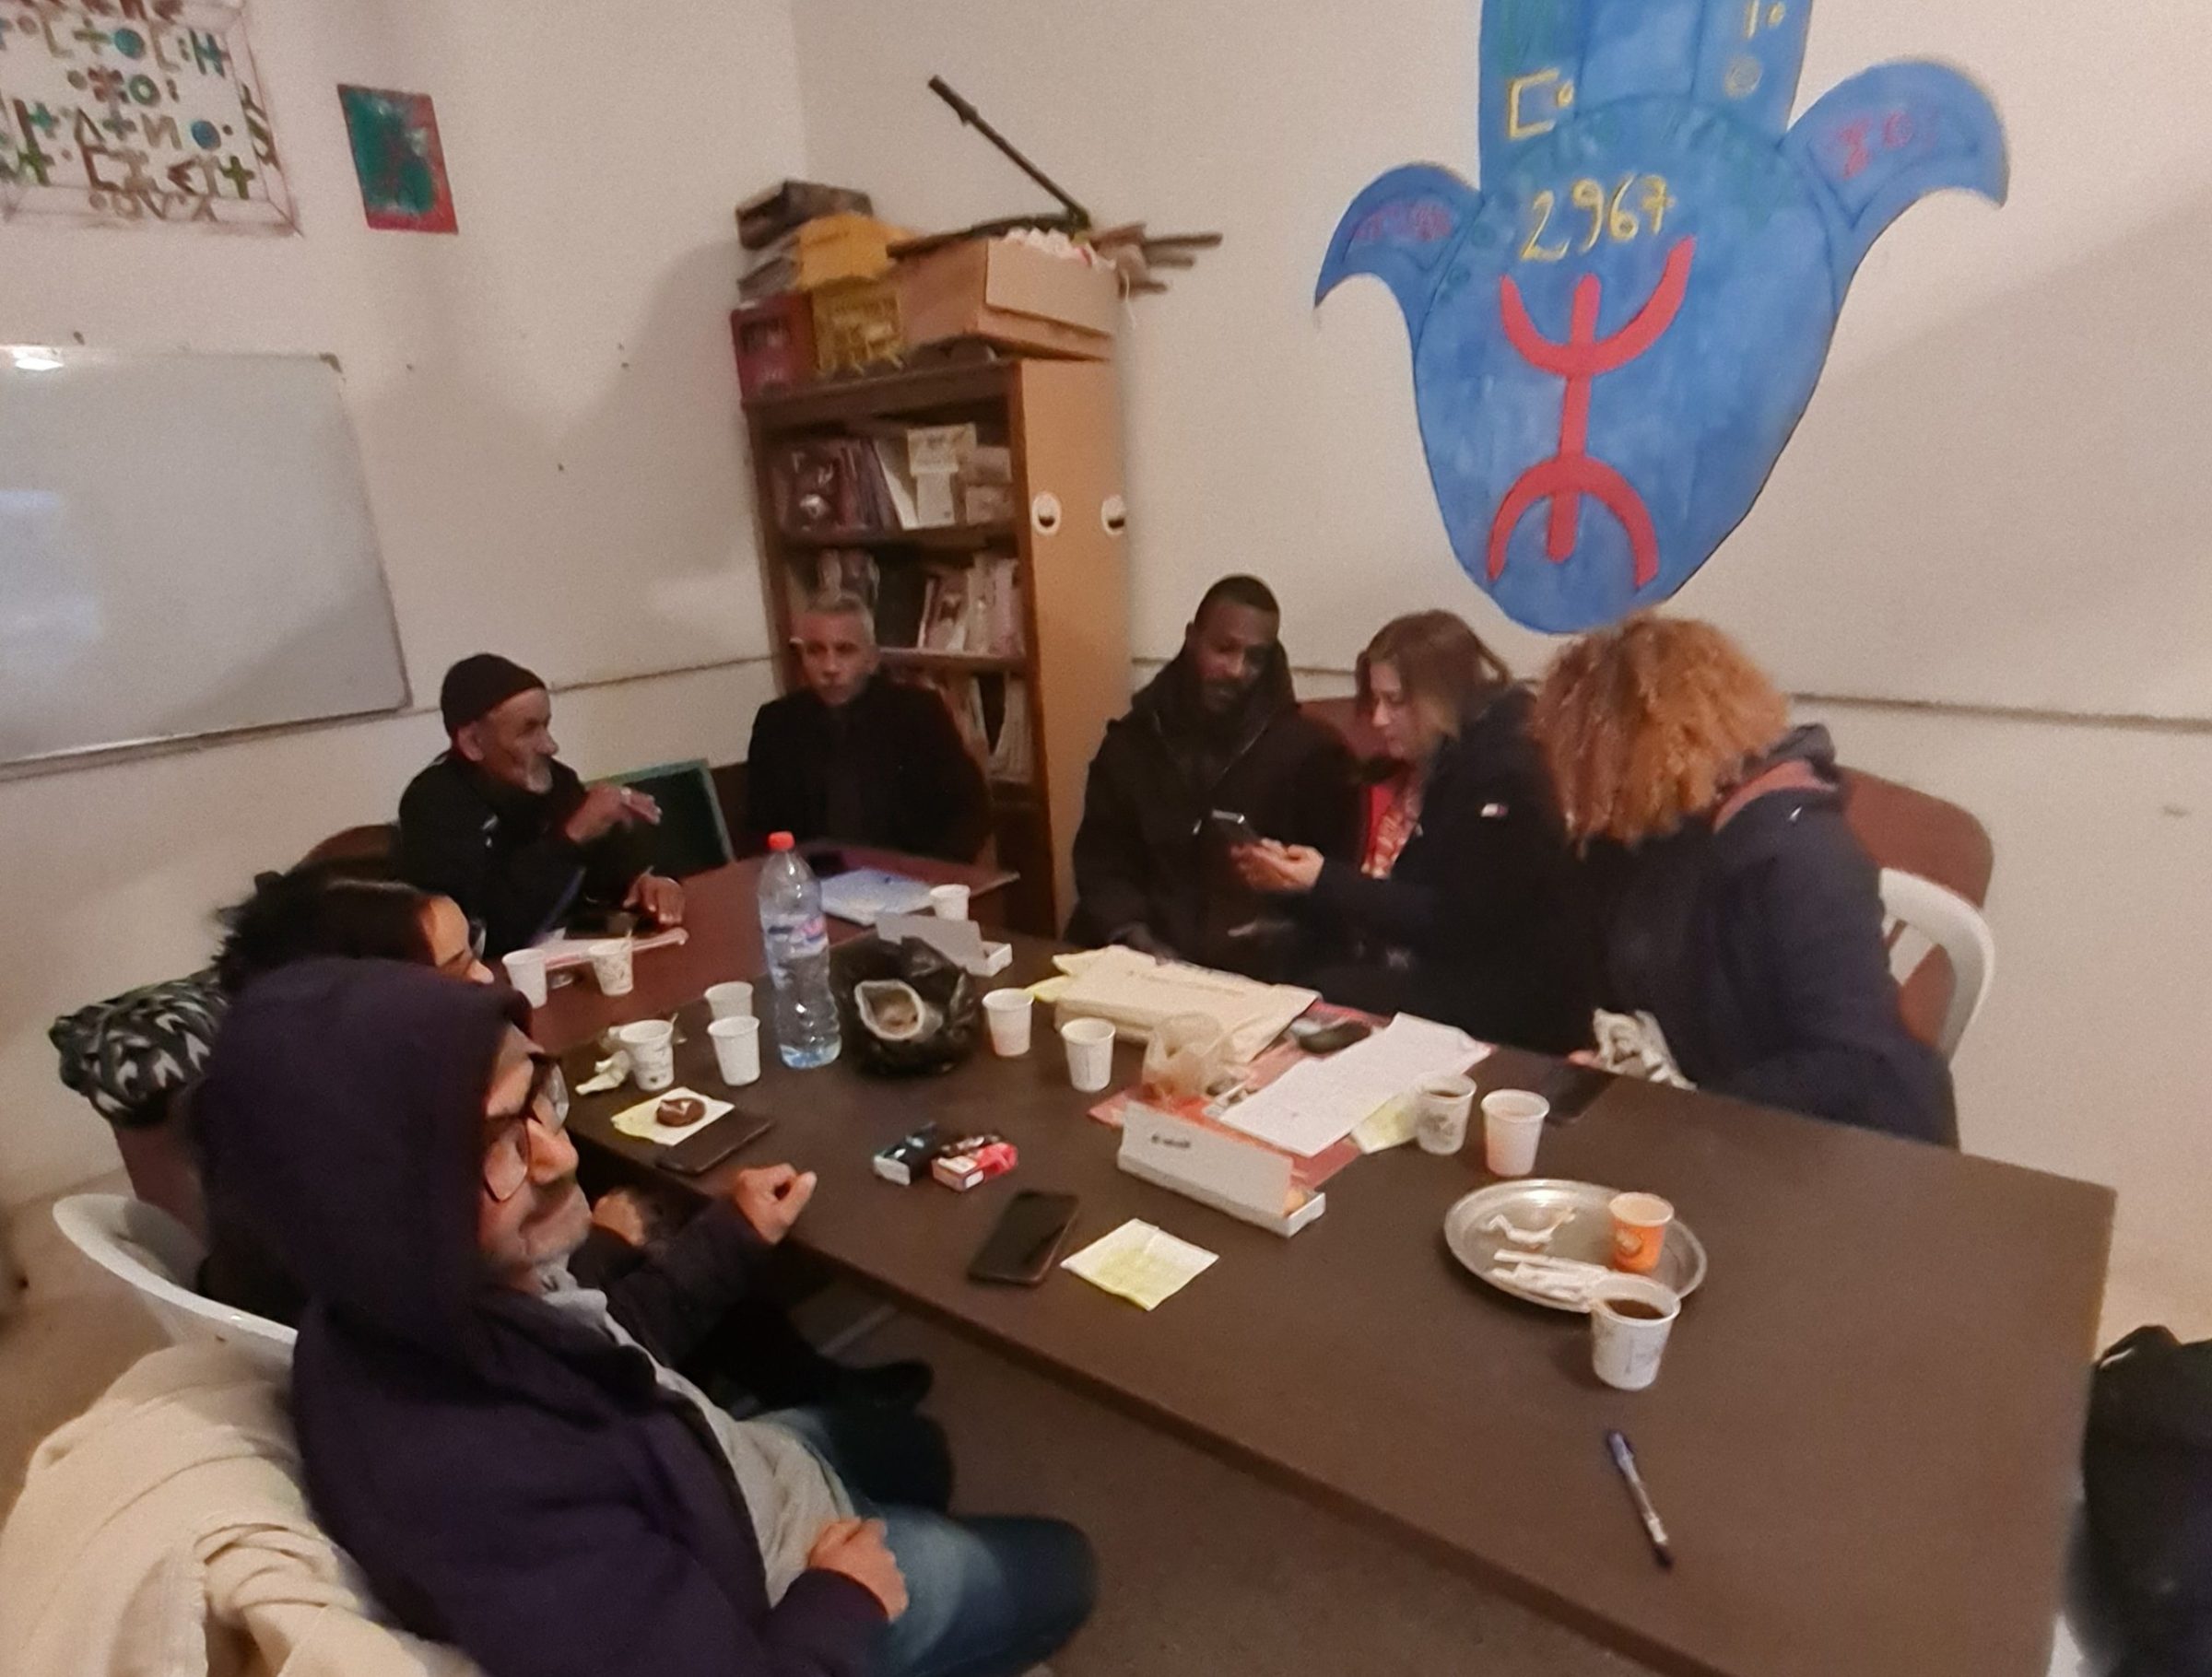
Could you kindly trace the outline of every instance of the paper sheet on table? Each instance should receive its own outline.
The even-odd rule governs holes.
[[[614,1128],[622,1134],[663,1144],[673,1144],[685,1139],[735,1109],[731,1102],[718,1100],[680,1085],[622,1110],[611,1120]],[[662,1127],[655,1115],[660,1105],[665,1101],[681,1098],[698,1099],[703,1103],[706,1114],[697,1122],[679,1128]]]
[[[1141,1220],[1132,1219],[1063,1261],[1061,1266],[1107,1292],[1126,1299],[1149,1312],[1217,1261],[1218,1255],[1171,1235]]]
[[[1387,1027],[1353,1047],[1295,1067],[1247,1100],[1225,1110],[1222,1122],[1300,1156],[1309,1156],[1344,1138],[1384,1105],[1432,1077],[1462,1073],[1489,1051],[1487,1047],[1453,1027],[1400,1014]]]
[[[1116,946],[1055,957],[1055,964],[1074,980],[1057,1000],[1062,1018],[1094,1017],[1110,1021],[1124,1039],[1144,1040],[1165,1019],[1185,1014],[1204,1014],[1218,1023],[1228,1037],[1228,1056],[1234,1063],[1248,1063],[1319,997],[1312,990],[1272,985],[1181,963],[1162,962],[1126,947]]]
[[[1399,1097],[1387,1102],[1357,1125],[1351,1132],[1351,1139],[1364,1155],[1393,1149],[1416,1140],[1421,1108],[1418,1100],[1411,1097]]]
[[[534,945],[544,955],[548,971],[561,971],[590,964],[589,949],[594,944],[608,940],[601,935],[577,936],[556,934]],[[651,935],[632,938],[632,955],[687,943],[688,934],[684,928],[677,926]]]

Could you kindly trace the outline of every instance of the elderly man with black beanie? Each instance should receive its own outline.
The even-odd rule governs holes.
[[[399,866],[404,878],[419,888],[450,897],[485,930],[486,954],[493,958],[533,942],[582,909],[630,908],[665,925],[681,921],[684,894],[677,882],[652,874],[634,835],[638,824],[657,824],[661,814],[651,797],[614,785],[586,787],[559,761],[550,729],[551,700],[545,683],[535,673],[497,654],[478,653],[453,665],[441,686],[441,710],[452,747],[415,778],[400,802]]]

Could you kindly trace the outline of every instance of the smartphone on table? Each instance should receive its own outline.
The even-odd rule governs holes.
[[[663,1161],[668,1170],[683,1176],[701,1176],[753,1143],[772,1129],[775,1120],[734,1108],[668,1148]]]
[[[1025,1190],[1015,1194],[967,1272],[972,1281],[1036,1286],[1047,1276],[1075,1216],[1077,1202],[1075,1195]]]

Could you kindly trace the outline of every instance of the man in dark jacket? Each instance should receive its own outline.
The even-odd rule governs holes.
[[[1684,1075],[1713,1093],[1953,1147],[1959,1138],[1951,1080],[1942,1057],[1906,1029],[1883,941],[1878,872],[1849,827],[1827,730],[1801,727],[1780,743],[1717,808],[1632,850],[1602,841],[1589,850],[1603,915],[1603,983],[1607,1006],[1653,1014]]]
[[[764,849],[769,834],[787,830],[797,840],[835,839],[958,862],[973,861],[990,833],[990,806],[985,779],[937,693],[882,677],[870,612],[857,596],[837,595],[815,601],[798,615],[794,630],[806,686],[761,708],[756,715],[748,755],[747,831],[749,849]]]
[[[1077,901],[1067,936],[1084,944],[1118,943],[1219,968],[1276,978],[1283,962],[1287,919],[1272,915],[1230,864],[1228,841],[1211,824],[1215,813],[1244,815],[1256,833],[1341,858],[1355,854],[1359,818],[1351,753],[1336,732],[1300,712],[1279,634],[1280,608],[1272,592],[1256,579],[1235,575],[1212,585],[1187,628],[1182,651],[1136,698],[1128,715],[1110,725],[1089,771],[1084,815],[1072,854]]]
[[[640,823],[658,824],[659,809],[652,798],[616,785],[583,787],[576,773],[557,760],[558,745],[550,734],[551,700],[544,682],[532,672],[493,653],[465,658],[447,672],[440,706],[452,747],[415,778],[401,800],[398,866],[403,879],[423,890],[452,897],[486,932],[486,954],[493,958],[535,942],[582,908],[634,909],[665,925],[681,921],[684,898],[679,884],[651,873],[632,831]]]
[[[550,1064],[519,1031],[523,1009],[512,994],[391,962],[313,961],[269,975],[231,1013],[200,1097],[207,1145],[265,1236],[282,1248],[312,1300],[300,1324],[289,1394],[315,1512],[406,1628],[460,1648],[491,1677],[858,1677],[921,1671],[1016,1672],[1055,1649],[1087,1615],[1092,1585],[1088,1549],[1072,1529],[1041,1520],[952,1520],[940,1507],[948,1481],[933,1428],[901,1411],[800,1413],[738,1423],[669,1368],[804,1210],[815,1180],[784,1166],[748,1173],[729,1204],[701,1213],[664,1262],[639,1272],[618,1327],[604,1295],[577,1288],[563,1266],[588,1225],[571,1146],[547,1096]],[[938,1505],[877,1507],[865,1499],[888,1492]]]

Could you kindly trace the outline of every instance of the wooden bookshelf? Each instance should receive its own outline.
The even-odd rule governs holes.
[[[781,690],[789,691],[802,680],[790,641],[794,615],[825,551],[865,553],[880,578],[898,566],[943,567],[1010,557],[1020,596],[1021,649],[1017,656],[885,647],[882,665],[894,678],[1020,683],[1029,725],[1030,778],[1019,784],[993,780],[996,860],[1022,875],[1009,900],[1009,924],[1045,935],[1063,926],[1073,906],[1071,853],[1088,766],[1108,721],[1126,710],[1130,688],[1127,560],[1122,523],[1106,513],[1123,494],[1118,387],[1111,363],[1013,359],[930,369],[782,391],[747,404],[764,585]],[[886,426],[976,424],[982,441],[1011,450],[1015,520],[927,529],[843,529],[787,532],[778,512],[777,461],[794,443],[884,433]],[[1041,531],[1029,510],[1047,493],[1061,506],[1058,527]]]

